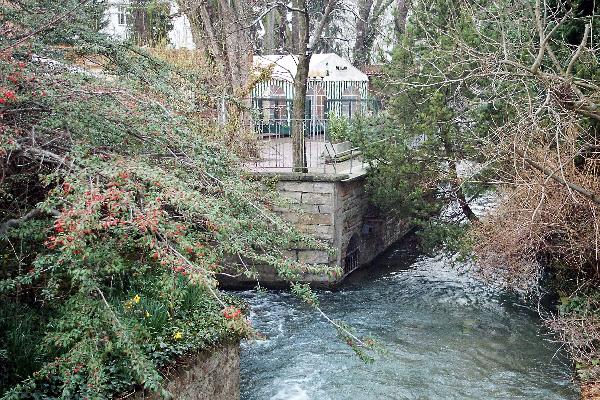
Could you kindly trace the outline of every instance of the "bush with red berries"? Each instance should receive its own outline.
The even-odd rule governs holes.
[[[226,265],[250,273],[241,259],[270,265],[291,280],[308,267],[282,258],[283,250],[301,241],[313,245],[270,212],[274,199],[241,173],[235,158],[219,144],[205,140],[208,136],[191,116],[199,106],[189,93],[202,79],[181,74],[177,69],[128,44],[114,42],[86,27],[91,7],[78,9],[76,0],[62,2],[25,0],[20,6],[0,6],[0,32],[13,32],[0,37],[0,259],[4,268],[0,269],[0,397],[25,398],[106,399],[138,389],[165,395],[160,371],[186,353],[253,334],[241,310],[243,305],[218,290],[217,276]],[[102,73],[87,70],[73,60],[92,59],[104,66]],[[19,42],[34,27],[46,26],[48,21],[56,21],[44,31]],[[29,13],[23,5],[35,6],[36,13]],[[54,20],[68,10],[64,19]]]

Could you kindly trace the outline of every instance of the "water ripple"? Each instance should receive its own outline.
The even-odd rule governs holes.
[[[543,336],[534,309],[500,290],[487,287],[469,275],[469,267],[442,256],[430,258],[422,257],[407,265],[404,251],[395,250],[378,268],[362,272],[363,276],[336,292],[320,292],[319,296],[323,309],[331,316],[348,322],[362,334],[372,334],[384,347],[386,351],[371,364],[364,364],[355,357],[349,348],[336,339],[336,332],[320,318],[288,293],[274,292],[259,294],[249,291],[240,294],[251,304],[250,320],[266,336],[266,340],[245,343],[242,347],[242,398],[246,400],[284,400],[457,399],[577,399],[577,392],[569,377],[571,372],[563,358],[555,357],[556,347]]]

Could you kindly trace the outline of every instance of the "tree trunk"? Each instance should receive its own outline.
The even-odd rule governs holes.
[[[198,43],[202,47],[206,48],[222,81],[226,84],[227,94],[231,96],[245,96],[247,81],[251,67],[252,45],[250,30],[244,26],[244,22],[251,14],[247,4],[242,0],[220,0],[215,4],[206,2],[202,0],[179,0],[178,2],[182,11],[186,14],[191,24],[194,38],[203,38],[208,43]]]
[[[280,6],[278,8],[278,12],[277,16],[278,16],[277,22],[278,32],[278,39],[276,48],[279,53],[283,52],[286,48],[286,41],[289,36],[288,34],[287,11],[286,7]]]
[[[292,14],[291,32],[291,36],[290,47],[292,54],[299,54],[300,44],[300,26],[299,28],[300,20],[303,17],[301,13],[297,11],[293,11]],[[302,2],[293,2],[293,4],[297,4]]]
[[[353,62],[356,67],[362,67],[366,65],[370,62],[370,57],[371,47],[368,43],[370,34],[371,27],[369,26],[369,22],[371,15],[371,11],[373,4],[373,0],[359,0],[358,9],[358,18],[356,24],[356,38],[353,50]]]
[[[253,128],[251,124],[249,89],[248,85],[252,62],[253,46],[251,29],[246,25],[252,18],[252,10],[247,0],[217,0],[213,2],[207,2],[203,0],[178,0],[181,10],[189,19],[194,39],[201,38],[201,43],[195,43],[205,49],[209,61],[214,67],[215,80],[223,86],[223,100],[226,105],[224,109],[225,113],[221,116],[223,122],[229,122],[240,127],[230,130],[231,136],[226,139],[230,142],[239,141],[241,137],[251,138],[240,131],[251,132]]]
[[[407,17],[408,13],[408,6],[406,0],[396,0],[396,13],[394,18],[395,22],[395,29],[397,35],[401,35],[405,33]]]
[[[190,22],[190,28],[192,36],[193,41],[197,51],[208,59],[210,52],[209,48],[207,46],[207,41],[206,34],[203,29],[199,29],[202,25],[199,13],[197,12],[184,12],[189,20]]]
[[[244,92],[250,70],[251,69],[250,60],[252,46],[247,32],[248,28],[244,28],[241,23],[243,19],[244,6],[241,1],[219,0],[220,8],[220,13],[216,16],[223,19],[224,24],[221,29],[224,40],[228,65],[229,79],[233,95],[242,97],[246,95]]]
[[[292,115],[292,130],[293,168],[294,172],[308,172],[307,166],[305,142],[304,132],[305,114],[305,106],[310,59],[312,55],[308,48],[309,42],[309,18],[307,8],[306,0],[294,0],[295,8],[306,11],[304,12],[294,11],[298,20],[297,31],[297,40],[298,60],[297,71],[294,80],[294,93]]]
[[[456,155],[452,143],[443,127],[440,127],[440,134],[444,149],[447,162],[448,162],[448,177],[451,188],[464,216],[472,223],[480,222],[478,218],[472,210],[466,198],[457,172]]]
[[[322,18],[316,25],[313,34],[312,40],[310,40],[309,30],[310,26],[310,19],[306,0],[294,0],[293,4],[298,11],[293,12],[297,14],[298,26],[298,63],[296,75],[294,79],[294,92],[292,116],[292,136],[293,158],[293,170],[296,172],[308,172],[306,154],[304,131],[305,117],[305,105],[310,62],[313,51],[318,45],[325,27],[328,21],[334,6],[336,0],[328,0],[328,1],[322,13]]]
[[[373,46],[378,34],[379,24],[382,16],[394,0],[359,0],[358,8],[358,17],[356,25],[356,40],[353,49],[354,66],[362,67],[370,63]]]
[[[273,54],[276,47],[276,39],[277,33],[275,22],[277,9],[273,9],[265,15],[264,26],[265,32],[262,45],[262,50],[264,54]]]
[[[147,2],[146,0],[137,0],[132,3],[132,8],[133,24],[132,29],[134,38],[134,42],[139,46],[144,46],[151,45],[151,33],[148,19]]]
[[[449,168],[449,173],[450,183],[459,205],[462,211],[464,216],[472,223],[478,222],[480,220],[478,218],[472,210],[466,198],[458,177],[456,161],[452,160],[448,160]]]

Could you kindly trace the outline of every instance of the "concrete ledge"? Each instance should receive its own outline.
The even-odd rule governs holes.
[[[362,170],[357,173],[342,173],[338,174],[316,173],[306,173],[284,172],[246,172],[246,176],[256,180],[269,179],[275,179],[281,182],[291,181],[296,182],[351,182],[357,180],[366,178],[366,170]]]
[[[259,180],[264,178],[275,179],[282,181],[309,182],[337,182],[349,179],[351,177],[348,173],[340,174],[312,173],[279,172],[247,172],[248,176],[252,177]]]
[[[354,174],[349,174],[347,178],[341,180],[341,182],[347,183],[348,182],[353,182],[359,180],[365,179],[366,177],[366,172],[367,171],[363,170],[361,172]]]

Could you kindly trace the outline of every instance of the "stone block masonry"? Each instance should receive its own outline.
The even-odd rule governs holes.
[[[191,354],[177,361],[177,365],[171,369],[166,370],[164,374],[166,383],[166,389],[172,394],[174,399],[187,400],[240,400],[240,347],[239,342],[230,342],[200,352],[196,354]],[[147,395],[141,392],[137,392],[131,398],[135,400],[147,399],[156,400],[162,397],[154,395]]]
[[[332,181],[314,182],[309,182],[293,180],[282,180],[277,183],[276,188],[281,195],[292,202],[296,199],[300,199],[299,208],[294,204],[287,210],[280,212],[283,218],[293,224],[302,232],[327,242],[331,247],[335,243],[335,227],[334,210],[336,187],[336,182]],[[332,265],[331,257],[326,251],[299,249],[294,249],[296,253],[296,260],[314,264]]]
[[[334,250],[333,254],[326,251],[298,248],[289,250],[286,255],[295,260],[312,264],[332,266],[338,266],[347,273],[351,269],[367,264],[406,233],[409,228],[406,224],[378,210],[370,204],[365,188],[365,175],[358,176],[315,174],[282,174],[277,176],[276,190],[291,203],[289,207],[277,207],[275,211],[302,232],[324,241]],[[258,266],[261,285],[275,287],[286,286],[284,282],[268,269]],[[333,286],[341,279],[327,276],[304,275],[304,280],[317,286]],[[256,282],[241,277],[234,281],[227,279],[223,282],[225,287],[238,286],[254,286]],[[257,175],[258,180],[265,176],[272,180],[273,174],[262,173]],[[347,257],[351,252],[353,257]]]

